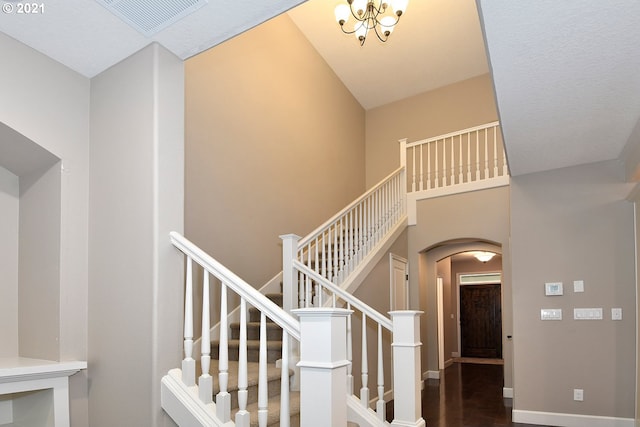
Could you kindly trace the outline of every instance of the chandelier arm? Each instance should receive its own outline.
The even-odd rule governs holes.
[[[374,30],[377,37],[381,42],[386,42],[388,40],[388,36],[385,35],[385,39],[384,37],[383,39],[378,31],[378,25],[376,25],[375,27],[374,25]]]
[[[341,29],[344,34],[346,34],[350,35],[355,34],[356,30],[355,27],[353,31],[348,31],[344,29],[344,26],[340,26]]]

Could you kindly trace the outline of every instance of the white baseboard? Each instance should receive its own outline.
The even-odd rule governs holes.
[[[446,360],[444,364],[445,368],[446,368],[452,365],[454,362],[452,358],[451,358],[447,360]]]
[[[562,427],[634,427],[635,423],[635,419],[626,418],[608,417],[584,415],[530,411],[518,410],[513,409],[512,414],[513,422],[541,425],[550,425]]]
[[[503,398],[513,398],[513,388],[509,388],[505,387],[503,389]]]
[[[440,379],[440,371],[427,371],[423,373],[423,380],[428,379]]]

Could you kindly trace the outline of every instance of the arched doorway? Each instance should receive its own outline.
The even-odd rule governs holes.
[[[504,363],[505,382],[504,397],[512,397],[511,372],[511,308],[510,286],[503,274],[505,259],[502,253],[502,246],[498,243],[481,239],[466,238],[441,242],[426,248],[418,254],[421,309],[426,313],[426,326],[422,332],[422,339],[426,346],[426,354],[423,360],[427,367],[424,373],[425,378],[439,378],[440,371],[464,356],[494,358],[496,363]],[[493,288],[494,301],[499,303],[498,309],[493,308],[493,313],[498,312],[496,331],[493,337],[498,340],[492,353],[464,355],[461,337],[464,332],[464,327],[461,323],[460,298],[460,277],[475,275],[475,280],[461,286],[472,286],[481,285],[485,288]],[[472,255],[477,251],[488,251],[496,254],[491,261],[481,262]],[[497,286],[488,287],[489,283],[480,283],[483,276]],[[498,283],[495,283],[495,277],[499,277]],[[467,288],[476,290],[481,288]]]

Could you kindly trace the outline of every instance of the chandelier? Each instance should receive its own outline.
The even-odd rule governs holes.
[[[335,9],[336,20],[345,34],[355,34],[361,46],[365,43],[366,38],[370,30],[373,30],[378,38],[382,42],[386,42],[393,29],[406,9],[409,0],[347,0],[347,4],[343,3],[339,4]],[[344,25],[351,17],[355,18],[356,21],[351,29],[346,29]]]

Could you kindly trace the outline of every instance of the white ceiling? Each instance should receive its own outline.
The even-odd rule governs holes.
[[[480,6],[497,99],[511,171],[515,175],[618,157],[640,115],[640,4],[638,0],[521,0],[477,0]],[[361,49],[354,38],[341,34],[333,17],[333,9],[338,0],[311,0],[289,14],[353,94],[367,109],[487,72],[488,68],[475,2],[471,0],[410,0],[406,13],[387,44],[370,39]],[[209,0],[208,4],[150,38],[145,37],[117,18],[94,0],[46,0],[44,13],[39,15],[0,14],[0,31],[28,45],[85,76],[92,77],[152,42],[158,42],[182,59],[186,59],[299,4],[303,0]]]

